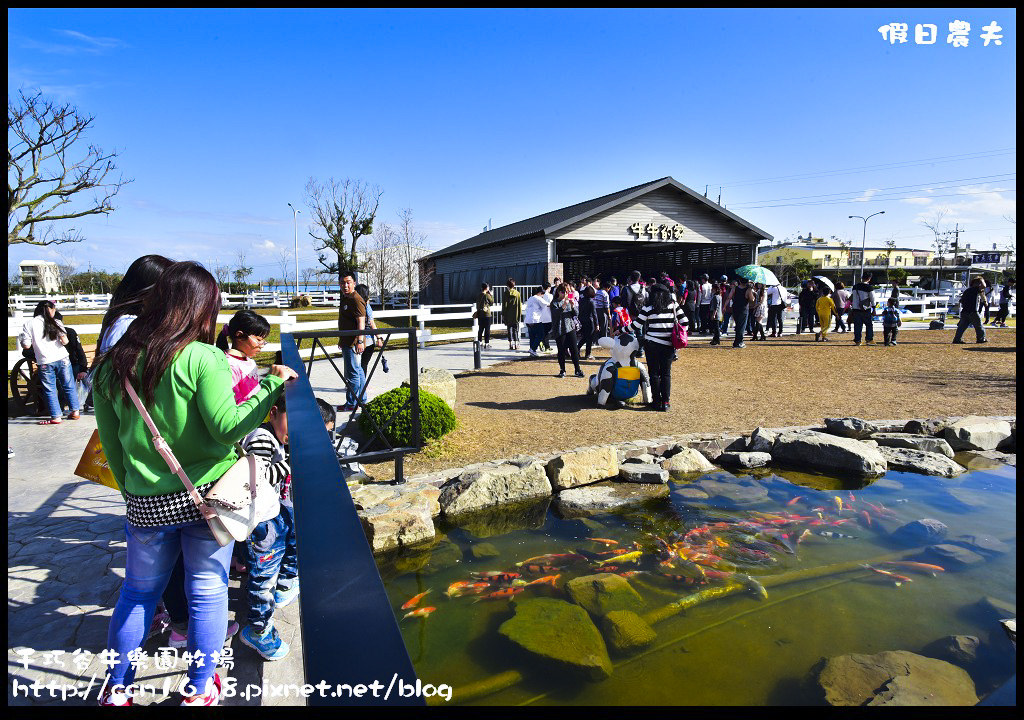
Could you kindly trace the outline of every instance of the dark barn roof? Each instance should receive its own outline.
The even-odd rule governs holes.
[[[487,231],[437,251],[420,260],[429,260],[502,243],[546,235],[621,203],[665,186],[672,186],[743,226],[765,239],[772,240],[772,236],[668,176],[663,178],[569,206],[514,223]]]

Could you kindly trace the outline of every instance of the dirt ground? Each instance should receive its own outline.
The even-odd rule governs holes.
[[[694,339],[673,364],[670,412],[662,413],[642,408],[602,409],[585,393],[587,381],[608,355],[598,347],[596,359],[580,363],[588,379],[573,378],[571,362],[565,379],[555,378],[558,368],[555,355],[497,365],[458,379],[456,411],[459,426],[440,443],[406,459],[406,475],[411,475],[524,453],[552,452],[584,446],[700,431],[751,431],[759,426],[771,427],[817,423],[827,416],[855,416],[867,419],[903,418],[969,414],[1016,415],[1016,329],[989,329],[987,344],[975,345],[973,330],[964,335],[968,345],[951,346],[953,331],[910,330],[901,332],[898,346],[884,347],[878,327],[875,346],[853,346],[852,333],[832,335],[830,343],[815,343],[811,334],[747,343],[746,349],[734,350],[729,342],[712,348],[704,338]],[[393,463],[367,467],[376,478],[393,477]]]

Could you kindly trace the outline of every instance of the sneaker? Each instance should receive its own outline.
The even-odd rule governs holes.
[[[565,372],[563,371],[561,371],[555,376],[559,378],[564,378],[565,376]]]
[[[986,339],[978,340],[977,343],[978,344],[988,343],[989,342],[987,338]]]
[[[581,378],[585,377],[585,374],[581,371],[577,371],[575,374],[576,377]]]
[[[898,344],[897,341],[891,341],[891,345],[894,346],[896,346]]]
[[[961,340],[954,340],[953,339],[952,344],[966,344],[965,341]]]
[[[733,347],[738,349],[742,349],[746,347],[745,343],[741,343],[737,345],[734,344]]]
[[[231,571],[238,574],[244,574],[248,573],[248,567],[236,557],[232,556],[231,563]]]
[[[290,604],[299,596],[299,585],[297,584],[287,590],[275,589],[274,597],[275,606],[279,608],[288,606]]]
[[[537,351],[531,350],[529,354],[530,354],[530,356],[535,358],[539,357],[539,353]]]
[[[214,706],[218,705],[221,691],[221,681],[218,673],[214,673],[212,687],[211,691],[203,695],[194,695],[184,697],[180,706]]]
[[[170,618],[165,609],[158,609],[154,616],[150,627],[146,637],[147,640],[155,636],[163,633],[170,625]]]
[[[100,707],[121,707],[133,705],[133,698],[122,689],[116,691],[109,688],[100,696],[98,703]]]
[[[168,647],[180,649],[187,646],[187,629],[185,634],[178,633],[172,626],[167,645]],[[224,643],[226,644],[239,630],[238,622],[232,621],[227,624]]]
[[[856,341],[853,343],[857,346],[860,346],[861,344],[861,342],[860,341]]]
[[[8,457],[9,459],[15,456],[15,453],[11,447],[9,445],[8,452]]]
[[[289,651],[289,646],[280,637],[275,627],[271,625],[265,630],[263,635],[258,635],[251,625],[247,625],[241,632],[239,636],[241,641],[256,651],[264,660],[273,661],[285,657]]]

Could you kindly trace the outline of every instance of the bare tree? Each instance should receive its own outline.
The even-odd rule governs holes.
[[[303,286],[308,290],[311,281],[318,278],[318,272],[316,268],[312,267],[305,267],[300,272]],[[317,287],[319,290],[319,280],[317,283]]]
[[[8,228],[8,245],[21,243],[47,245],[82,241],[80,234],[73,226],[58,234],[54,229],[54,222],[72,220],[94,214],[107,214],[113,211],[112,200],[122,186],[132,181],[119,176],[116,181],[107,179],[116,169],[114,162],[118,152],[106,153],[94,144],[85,146],[84,157],[75,158],[70,151],[82,148],[81,140],[96,118],[81,113],[69,104],[61,105],[42,98],[41,93],[29,96],[19,89],[17,100],[9,99],[8,112],[9,163],[8,168],[9,195]],[[88,203],[72,205],[72,201],[80,201],[88,195],[87,191],[94,191]]]
[[[399,255],[399,239],[397,233],[389,224],[381,222],[377,226],[368,241],[368,245],[365,268],[369,279],[369,283],[380,296],[382,302],[386,302],[387,291],[394,288],[402,281],[401,266]]]
[[[382,192],[378,186],[368,186],[364,181],[345,179],[339,182],[331,178],[325,183],[318,183],[314,178],[310,178],[305,189],[305,201],[311,213],[315,228],[309,234],[317,243],[314,249],[318,251],[320,263],[331,272],[340,275],[347,271],[359,271],[357,250],[359,238],[372,233],[374,221]],[[352,244],[346,248],[346,230]]]
[[[887,249],[886,252],[886,265],[887,267],[891,265],[891,258],[896,246],[896,241],[894,237],[890,237],[888,240],[884,241],[884,243]]]
[[[58,282],[62,289],[62,291],[69,290],[73,293],[75,292],[73,277],[76,273],[79,264],[72,251],[56,251],[59,262],[57,263],[58,273]]]
[[[215,277],[218,283],[218,286],[221,287],[225,284],[229,276],[231,268],[219,261],[214,264],[212,269],[212,273]]]
[[[278,259],[278,265],[282,271],[281,276],[283,285],[287,286],[289,283],[289,269],[292,268],[292,275],[294,275],[294,265],[291,260],[292,253],[286,249],[282,249],[279,254]],[[297,279],[295,281],[297,285]]]
[[[240,250],[237,254],[236,263],[233,270],[233,274],[236,282],[242,284],[242,292],[246,292],[246,280],[252,273],[254,268],[246,265],[246,257],[245,252]]]
[[[413,222],[411,208],[406,208],[397,212],[400,220],[399,237],[399,244],[401,267],[401,273],[407,289],[407,307],[412,307],[413,285],[419,283],[419,271],[417,261],[427,253],[425,248],[426,236],[415,230]]]

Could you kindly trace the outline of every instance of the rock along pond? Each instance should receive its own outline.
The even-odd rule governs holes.
[[[950,661],[967,671],[980,698],[1015,674],[1014,649],[998,621],[1015,616],[1016,570],[1016,467],[995,464],[949,479],[893,471],[869,484],[820,475],[757,472],[739,477],[719,471],[670,482],[668,496],[618,513],[561,519],[543,503],[482,514],[439,534],[439,542],[378,559],[414,667],[423,682],[453,686],[453,703],[485,704],[656,705],[757,705],[824,704],[826,695],[818,680],[823,658],[900,650]],[[977,637],[973,657],[952,657],[935,648],[952,635]]]

